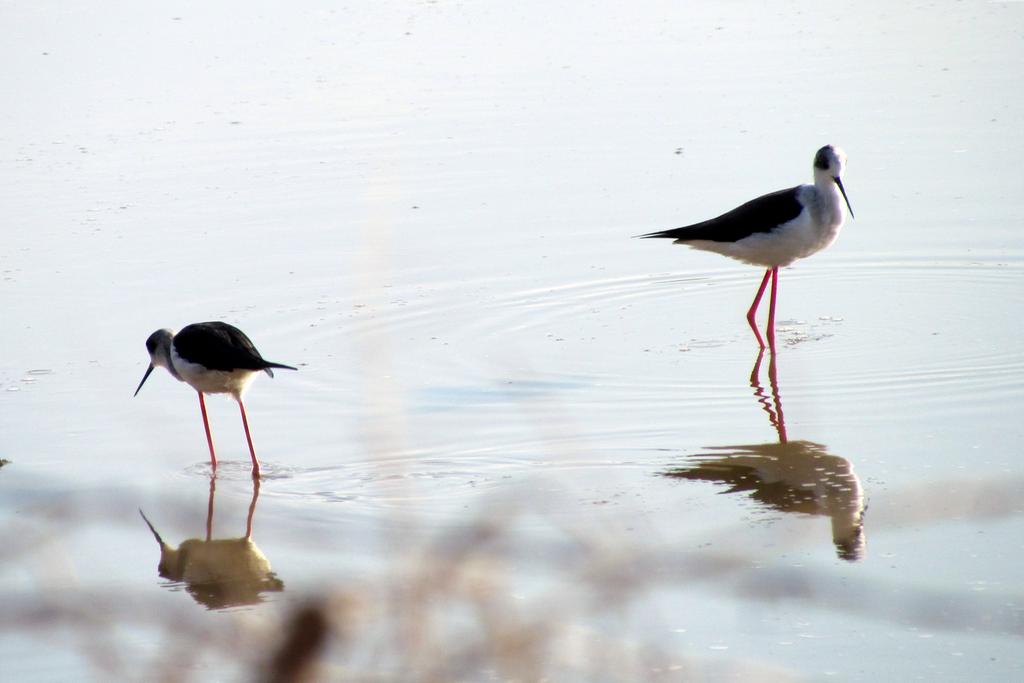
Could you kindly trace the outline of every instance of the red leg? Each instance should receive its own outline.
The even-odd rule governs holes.
[[[747,313],[747,320],[761,348],[765,348],[765,345],[756,325],[756,312],[773,269],[767,269],[761,283],[758,291]]]
[[[770,349],[774,352],[775,346],[775,320],[776,300],[778,277],[778,268],[775,267],[770,270],[772,278],[771,281],[771,297],[768,322],[767,327],[767,336]]]
[[[215,471],[217,467],[217,461],[207,414],[203,393],[198,391],[199,401],[201,409],[205,432],[209,448],[212,469]]]
[[[254,450],[253,443],[251,437],[244,405],[240,399],[238,402],[239,405],[246,437],[250,451],[253,468],[252,471],[252,475],[254,479],[258,479],[260,476],[260,466]]]

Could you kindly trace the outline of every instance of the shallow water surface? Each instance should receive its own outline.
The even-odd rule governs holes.
[[[0,590],[5,606],[0,654],[11,680],[131,679],[156,671],[188,680],[247,680],[268,661],[298,609],[323,604],[331,619],[321,678],[556,680],[1007,680],[1021,677],[1021,609],[1024,368],[1024,254],[1019,237],[1023,100],[1010,64],[1020,62],[1023,3],[962,3],[944,8],[873,3],[853,8],[595,4],[584,11],[538,4],[391,3],[362,8],[186,5],[160,12],[124,5],[97,14],[85,5],[9,7],[2,82],[15,96],[0,123],[0,190],[7,219],[0,258],[0,459]],[[743,317],[761,273],[715,255],[629,237],[713,216],[757,194],[810,180],[813,151],[832,141],[851,159],[844,181],[857,216],[829,250],[781,271],[777,354],[760,354]],[[254,488],[237,408],[221,396],[207,401],[221,464],[213,481],[194,393],[159,370],[134,399],[150,331],[202,320],[226,320],[246,330],[268,359],[300,367],[256,382],[246,404],[265,478]]]

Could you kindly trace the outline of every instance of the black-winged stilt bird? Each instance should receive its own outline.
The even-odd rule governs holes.
[[[232,325],[222,322],[192,323],[176,333],[169,329],[160,329],[151,334],[146,342],[151,362],[135,392],[136,396],[155,367],[164,367],[177,379],[190,385],[198,394],[213,470],[218,466],[203,394],[212,393],[230,393],[238,403],[253,465],[252,477],[259,478],[260,467],[254,450],[242,396],[261,370],[273,378],[272,368],[298,370],[294,367],[266,361],[243,332]]]
[[[641,235],[642,238],[669,238],[680,244],[725,255],[750,264],[767,267],[763,279],[747,315],[747,320],[761,347],[765,346],[755,321],[758,306],[770,276],[772,285],[767,332],[769,346],[774,349],[774,327],[778,269],[826,248],[835,241],[845,220],[847,210],[853,215],[841,178],[846,162],[846,155],[837,146],[827,145],[818,150],[814,158],[814,183],[797,186],[761,196],[715,218],[688,226]]]

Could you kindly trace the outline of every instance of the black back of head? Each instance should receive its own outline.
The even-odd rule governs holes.
[[[818,150],[814,159],[814,167],[821,170],[828,170],[833,160],[836,159],[837,155],[832,145],[826,145]]]

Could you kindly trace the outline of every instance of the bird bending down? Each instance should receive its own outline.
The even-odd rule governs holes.
[[[777,191],[754,199],[716,218],[683,227],[641,235],[640,238],[668,238],[694,248],[718,253],[753,265],[764,266],[766,270],[756,295],[747,313],[747,320],[761,348],[766,347],[755,321],[757,309],[768,282],[771,277],[771,299],[766,333],[769,347],[774,350],[775,335],[774,327],[778,269],[826,248],[835,241],[845,221],[847,210],[853,215],[841,178],[846,162],[846,155],[837,146],[827,145],[818,150],[814,158],[814,183]]]
[[[224,322],[192,323],[176,333],[169,329],[160,329],[151,334],[146,342],[151,361],[135,393],[137,395],[155,367],[164,367],[177,379],[188,384],[197,391],[213,470],[218,466],[203,394],[222,393],[231,394],[238,403],[252,461],[252,476],[258,479],[260,475],[260,466],[254,450],[242,396],[261,370],[273,378],[272,368],[298,370],[294,367],[266,361],[242,331]]]

